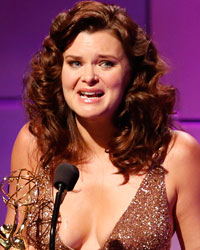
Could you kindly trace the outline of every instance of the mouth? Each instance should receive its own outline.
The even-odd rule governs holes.
[[[79,94],[82,98],[99,98],[104,95],[104,92],[102,91],[88,91],[90,92],[86,91],[80,91]]]

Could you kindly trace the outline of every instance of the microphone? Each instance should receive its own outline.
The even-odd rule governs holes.
[[[56,227],[61,200],[63,192],[64,191],[72,191],[79,177],[79,172],[77,167],[73,165],[66,163],[62,163],[56,168],[55,172],[54,183],[54,187],[59,190],[56,194],[56,196],[51,224],[50,237],[50,245],[49,243],[50,250],[55,250],[55,239]]]

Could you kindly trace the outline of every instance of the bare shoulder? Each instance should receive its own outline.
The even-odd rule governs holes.
[[[200,146],[196,139],[189,134],[185,132],[179,131],[173,131],[172,139],[169,148],[168,153],[165,160],[164,165],[169,174],[171,186],[172,184],[177,193],[181,191],[185,192],[185,188],[189,192],[188,184],[192,188],[191,182],[195,189],[199,184],[200,189],[200,181],[199,183],[200,175]]]
[[[191,168],[191,164],[196,162],[200,164],[200,146],[196,139],[194,137],[187,133],[182,131],[173,131],[172,135],[172,139],[170,144],[166,160],[168,164],[173,163],[178,164],[177,170],[184,167],[192,169]],[[196,167],[200,168],[200,165],[199,167],[197,163],[193,166]]]
[[[200,231],[200,180],[200,146],[196,139],[190,135],[184,132],[180,131],[174,131],[171,143],[169,147],[169,151],[167,155],[165,165],[169,173],[170,181],[170,186],[174,187],[177,199],[174,213],[175,217],[176,225],[176,229],[181,245],[182,249],[200,249],[200,237],[199,239]]]
[[[11,159],[11,166],[12,170],[16,170],[20,168],[24,168],[26,169],[33,170],[35,167],[37,160],[38,157],[37,152],[37,143],[36,139],[31,133],[29,130],[28,126],[29,126],[27,122],[21,129],[18,134],[13,147]]]
[[[191,149],[195,149],[199,150],[200,149],[199,144],[195,138],[186,132],[177,130],[176,130],[172,132],[172,140],[171,145],[173,149],[174,146],[174,150],[183,150],[183,152],[187,153],[189,151],[190,153]]]
[[[34,139],[34,137],[29,130],[29,123],[26,123],[20,130],[18,134],[16,142],[17,141],[22,142],[27,144],[28,143],[32,140]]]
[[[29,130],[29,125],[27,122],[21,129],[18,134],[13,147],[11,159],[11,171],[16,171],[20,169],[30,170],[28,171],[34,172],[37,166],[37,144],[36,139],[31,133]],[[8,206],[5,222],[5,224],[13,224],[15,214],[14,210],[9,207]],[[16,182],[14,181],[10,183],[9,190],[10,193],[13,194],[16,192]],[[21,187],[23,187],[19,195],[23,196],[26,191],[26,187],[24,186],[23,188],[24,182],[25,181],[20,179],[19,183]],[[23,220],[24,213],[19,213],[18,221],[20,224]]]

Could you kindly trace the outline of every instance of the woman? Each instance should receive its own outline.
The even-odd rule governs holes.
[[[30,121],[21,129],[14,145],[12,156],[12,170],[26,169],[42,177],[45,188],[40,191],[38,202],[30,207],[26,230],[26,236],[30,249],[48,249],[50,223],[55,192],[51,185],[56,166],[63,161],[78,166],[80,177],[73,191],[68,193],[61,206],[56,239],[56,249],[79,249],[83,250],[110,249],[170,249],[170,239],[176,230],[182,249],[200,249],[200,151],[198,143],[186,133],[172,130],[172,119],[175,96],[174,88],[162,85],[158,80],[166,71],[165,64],[160,58],[152,42],[141,28],[119,7],[92,1],[78,2],[71,10],[59,14],[52,24],[49,36],[45,38],[42,49],[32,58],[30,71],[25,80],[24,104]],[[8,208],[6,224],[13,222],[14,211]],[[24,219],[22,214],[19,223]],[[11,191],[15,187],[11,184]]]

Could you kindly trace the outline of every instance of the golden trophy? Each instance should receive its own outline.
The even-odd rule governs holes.
[[[5,204],[15,210],[15,214],[14,219],[12,224],[4,225],[0,227],[0,246],[2,246],[7,250],[17,249],[22,250],[28,249],[26,240],[23,234],[23,231],[26,225],[28,217],[30,206],[38,202],[39,189],[44,188],[45,186],[42,179],[39,175],[35,175],[31,172],[25,169],[21,169],[11,173],[10,177],[5,177],[2,182],[0,187],[3,200]],[[19,219],[19,213],[23,213],[23,220],[19,225],[18,217]],[[10,185],[12,185],[12,189],[9,190]]]

